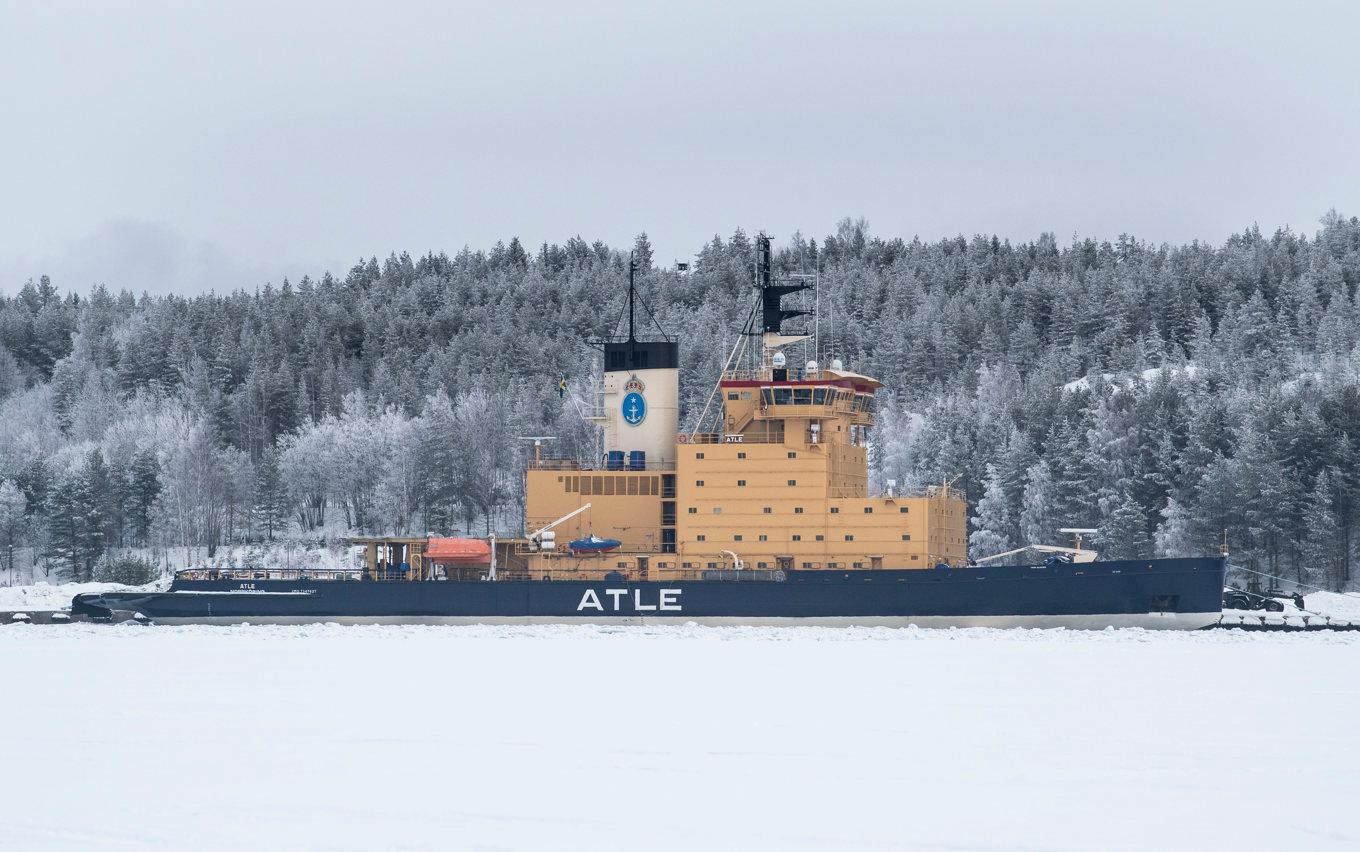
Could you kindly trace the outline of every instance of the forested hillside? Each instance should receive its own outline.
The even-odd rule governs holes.
[[[598,444],[576,407],[588,399],[598,360],[586,340],[608,334],[622,308],[630,249],[641,263],[640,286],[662,327],[682,343],[682,423],[697,415],[739,330],[750,299],[753,242],[741,231],[703,246],[689,272],[654,268],[646,237],[623,249],[575,239],[529,252],[516,239],[486,251],[366,260],[344,274],[191,297],[140,297],[75,282],[31,282],[0,304],[0,558],[80,579],[119,548],[223,545],[288,537],[317,539],[357,532],[516,530],[526,435],[557,435],[556,453],[590,455]],[[1351,586],[1360,512],[1360,310],[1360,221],[1331,213],[1314,236],[1249,229],[1220,245],[1150,245],[1128,236],[1060,245],[1051,234],[1021,245],[983,236],[929,242],[876,236],[849,219],[820,242],[795,235],[777,249],[780,269],[820,272],[821,350],[889,385],[870,450],[876,478],[908,487],[955,477],[973,501],[972,548],[979,556],[1031,541],[1055,542],[1061,526],[1098,526],[1105,554],[1214,553],[1225,529],[1235,562],[1334,588]],[[565,374],[570,391],[559,399],[556,381]]]

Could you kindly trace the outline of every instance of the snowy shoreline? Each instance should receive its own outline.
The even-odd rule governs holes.
[[[911,848],[938,849],[1355,848],[1360,826],[1350,806],[1360,794],[1360,776],[1352,770],[1360,738],[1348,715],[1360,695],[1350,677],[1360,645],[1358,634],[1258,634],[1238,632],[530,626],[107,627],[75,625],[0,629],[0,652],[12,690],[0,707],[9,771],[0,777],[6,840],[20,848],[182,848],[187,836],[201,849],[241,848],[666,850]],[[1242,761],[1243,743],[1265,735],[1281,742]],[[1272,813],[1269,820],[1224,820],[1223,813]]]
[[[106,636],[120,642],[217,639],[247,642],[255,640],[354,643],[373,641],[400,642],[447,641],[456,643],[489,641],[525,643],[579,642],[726,643],[887,643],[1058,644],[1142,644],[1207,646],[1237,644],[1277,645],[1281,642],[1360,645],[1360,632],[1325,632],[1265,633],[1239,630],[1177,631],[1112,628],[1100,630],[1013,628],[770,627],[708,626],[698,624],[641,626],[559,625],[346,625],[330,623],[299,625],[195,625],[147,626],[129,622],[113,626],[79,623],[52,628],[35,625],[13,625],[15,632],[45,632],[69,642],[103,641]],[[27,640],[0,629],[0,648],[8,641],[21,645]]]

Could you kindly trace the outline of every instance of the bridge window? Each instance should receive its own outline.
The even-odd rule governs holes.
[[[729,392],[727,395],[727,399],[730,401],[735,401],[739,399],[739,396],[737,392]]]
[[[825,404],[827,395],[827,389],[823,387],[818,387],[813,390],[813,404],[821,406]]]
[[[779,405],[786,405],[791,403],[792,397],[792,391],[788,388],[775,388],[773,392],[774,400],[774,404]]]
[[[770,389],[766,388],[761,390],[761,398],[763,405],[768,406],[772,404],[772,394]]]
[[[796,388],[793,392],[793,402],[797,405],[808,405],[812,403],[812,388]]]

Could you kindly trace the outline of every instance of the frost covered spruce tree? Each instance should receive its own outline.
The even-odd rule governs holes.
[[[1047,544],[1062,525],[1061,519],[1055,516],[1052,473],[1047,462],[1040,461],[1027,469],[1019,519],[1022,542],[1036,544]]]
[[[1099,530],[1097,537],[1102,557],[1108,559],[1137,559],[1152,557],[1153,543],[1148,533],[1148,524],[1142,508],[1131,496],[1125,496],[1106,517]]]
[[[280,471],[278,452],[274,447],[264,451],[256,467],[253,510],[256,527],[267,541],[273,541],[276,535],[287,531],[291,515],[291,505],[288,492]]]
[[[992,556],[1010,550],[1014,545],[1006,533],[1011,523],[1008,514],[1008,504],[1000,475],[995,465],[987,465],[986,491],[977,505],[972,521],[973,530],[969,533],[969,556],[974,559]]]
[[[12,575],[15,570],[15,552],[25,539],[27,520],[27,499],[13,480],[0,481],[0,546],[3,550],[6,568]]]

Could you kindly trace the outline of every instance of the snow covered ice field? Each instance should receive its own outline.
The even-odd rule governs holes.
[[[159,627],[70,625],[0,627],[0,664],[6,695],[0,703],[0,848],[29,849],[844,849],[1339,849],[1360,846],[1358,725],[1360,638],[1353,634],[1201,633],[542,627]]]

